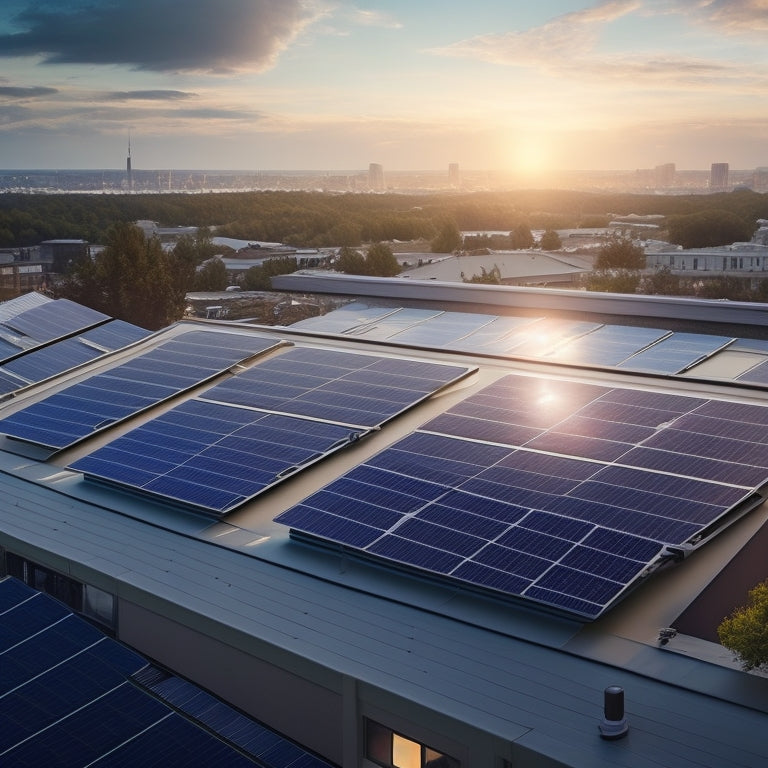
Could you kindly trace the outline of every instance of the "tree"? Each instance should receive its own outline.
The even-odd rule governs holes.
[[[365,256],[366,274],[378,276],[389,277],[397,275],[400,271],[400,265],[393,253],[392,249],[386,243],[375,243],[368,248]]]
[[[675,216],[671,217],[668,222],[668,237],[670,241],[686,248],[695,248],[725,245],[750,239],[755,227],[755,220],[747,219],[730,211],[718,210],[704,210],[692,214]]]
[[[335,269],[340,272],[348,274],[355,274],[359,275],[366,274],[365,256],[354,248],[344,246],[340,249],[339,254],[335,263]]]
[[[560,237],[556,231],[548,228],[542,235],[539,244],[542,250],[551,251],[559,250],[562,246],[562,242]]]
[[[462,246],[462,237],[458,227],[453,219],[446,219],[442,225],[438,235],[431,241],[431,251],[434,253],[451,253],[458,249]]]
[[[598,271],[588,274],[584,281],[585,288],[590,291],[633,294],[637,292],[640,282],[640,274],[635,270],[609,270],[607,271]]]
[[[667,265],[663,265],[658,267],[655,273],[644,280],[643,285],[643,292],[650,295],[682,295],[682,288],[679,276],[672,273],[671,268]]]
[[[535,245],[535,240],[528,225],[526,224],[518,224],[509,235],[512,250],[513,249],[526,249],[531,248]]]
[[[486,270],[485,267],[481,266],[481,275],[473,274],[471,278],[466,278],[463,272],[461,276],[464,283],[480,284],[501,285],[502,282],[500,270],[498,265],[494,265],[490,270]]]
[[[276,257],[265,260],[262,265],[249,268],[245,273],[241,282],[241,286],[244,290],[253,291],[266,291],[271,290],[271,278],[277,275],[288,274],[296,271],[298,267],[298,263],[296,257]]]
[[[735,653],[745,670],[768,670],[768,580],[762,582],[749,591],[747,604],[737,609],[718,626],[717,632],[722,645]]]
[[[115,317],[151,330],[159,329],[179,319],[183,315],[186,287],[184,273],[179,274],[179,265],[174,256],[165,253],[158,238],[146,239],[141,229],[124,221],[112,226],[107,234],[105,247],[95,258],[85,257],[76,263],[57,287],[57,294]]]
[[[222,291],[228,286],[228,277],[226,267],[221,258],[213,257],[205,262],[198,269],[195,275],[193,287],[195,291]]]
[[[621,236],[612,236],[608,242],[599,249],[594,268],[599,271],[612,270],[639,270],[645,268],[645,255],[642,247],[630,238]]]

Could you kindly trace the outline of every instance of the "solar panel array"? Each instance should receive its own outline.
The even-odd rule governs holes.
[[[755,495],[768,477],[768,407],[632,389],[621,389],[510,374],[465,400],[276,518],[296,532],[460,584],[487,589],[593,619],[602,613],[672,552],[694,547],[714,533],[729,513],[762,500]]]
[[[680,333],[664,329],[627,326],[543,317],[510,317],[401,308],[388,310],[356,304],[351,309],[341,308],[324,316],[301,321],[293,327],[321,332],[346,334],[396,343],[418,345],[503,356],[520,357],[589,366],[617,367],[641,372],[671,375],[682,374],[700,362],[737,343],[737,339],[704,334]]]
[[[310,348],[291,348],[262,362],[149,421],[72,464],[71,468],[83,472],[88,478],[117,485],[215,515],[223,515],[294,472],[358,440],[363,434],[472,370],[466,367]]]
[[[29,301],[12,300],[4,303],[0,331],[0,394],[8,394],[30,384],[41,381],[146,337],[150,332],[126,322],[109,318],[104,314],[64,299],[55,300]]]
[[[135,680],[149,668],[144,658],[100,633],[96,628],[69,612],[61,603],[33,590],[13,578],[0,582],[0,764],[11,766],[81,766],[88,765],[141,766],[197,765],[229,767],[261,765],[274,768],[303,765],[312,768],[328,765],[296,745],[241,714],[187,682],[166,674],[157,686],[140,686]]]
[[[70,386],[0,420],[0,433],[52,449],[63,449],[105,427],[109,426],[205,381],[240,362],[279,344],[272,339],[250,334],[224,333],[212,331],[189,331],[165,342],[157,347],[113,368]]]

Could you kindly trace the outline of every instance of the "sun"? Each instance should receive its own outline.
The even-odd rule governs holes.
[[[529,135],[518,136],[512,140],[509,150],[509,166],[512,171],[522,176],[537,176],[552,169],[552,155],[551,148],[545,137],[528,134]]]

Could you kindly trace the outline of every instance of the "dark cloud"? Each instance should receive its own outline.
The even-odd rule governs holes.
[[[106,100],[121,101],[139,100],[154,101],[171,101],[188,99],[197,96],[193,93],[174,90],[136,90],[134,91],[118,91],[109,93],[105,95]]]
[[[159,71],[222,71],[242,69],[263,70],[272,65],[277,56],[311,20],[303,0],[90,0],[78,0],[61,9],[33,2],[13,20],[20,31],[0,36],[0,56],[42,56],[45,63],[106,64],[126,65],[137,69]]]
[[[0,86],[0,97],[19,99],[23,99],[32,98],[50,95],[58,93],[58,89],[50,87],[44,87],[40,86],[36,87]]]

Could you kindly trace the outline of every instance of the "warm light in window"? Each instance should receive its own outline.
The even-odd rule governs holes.
[[[393,741],[392,745],[393,763],[398,768],[421,768],[421,745],[418,743],[393,733]]]

